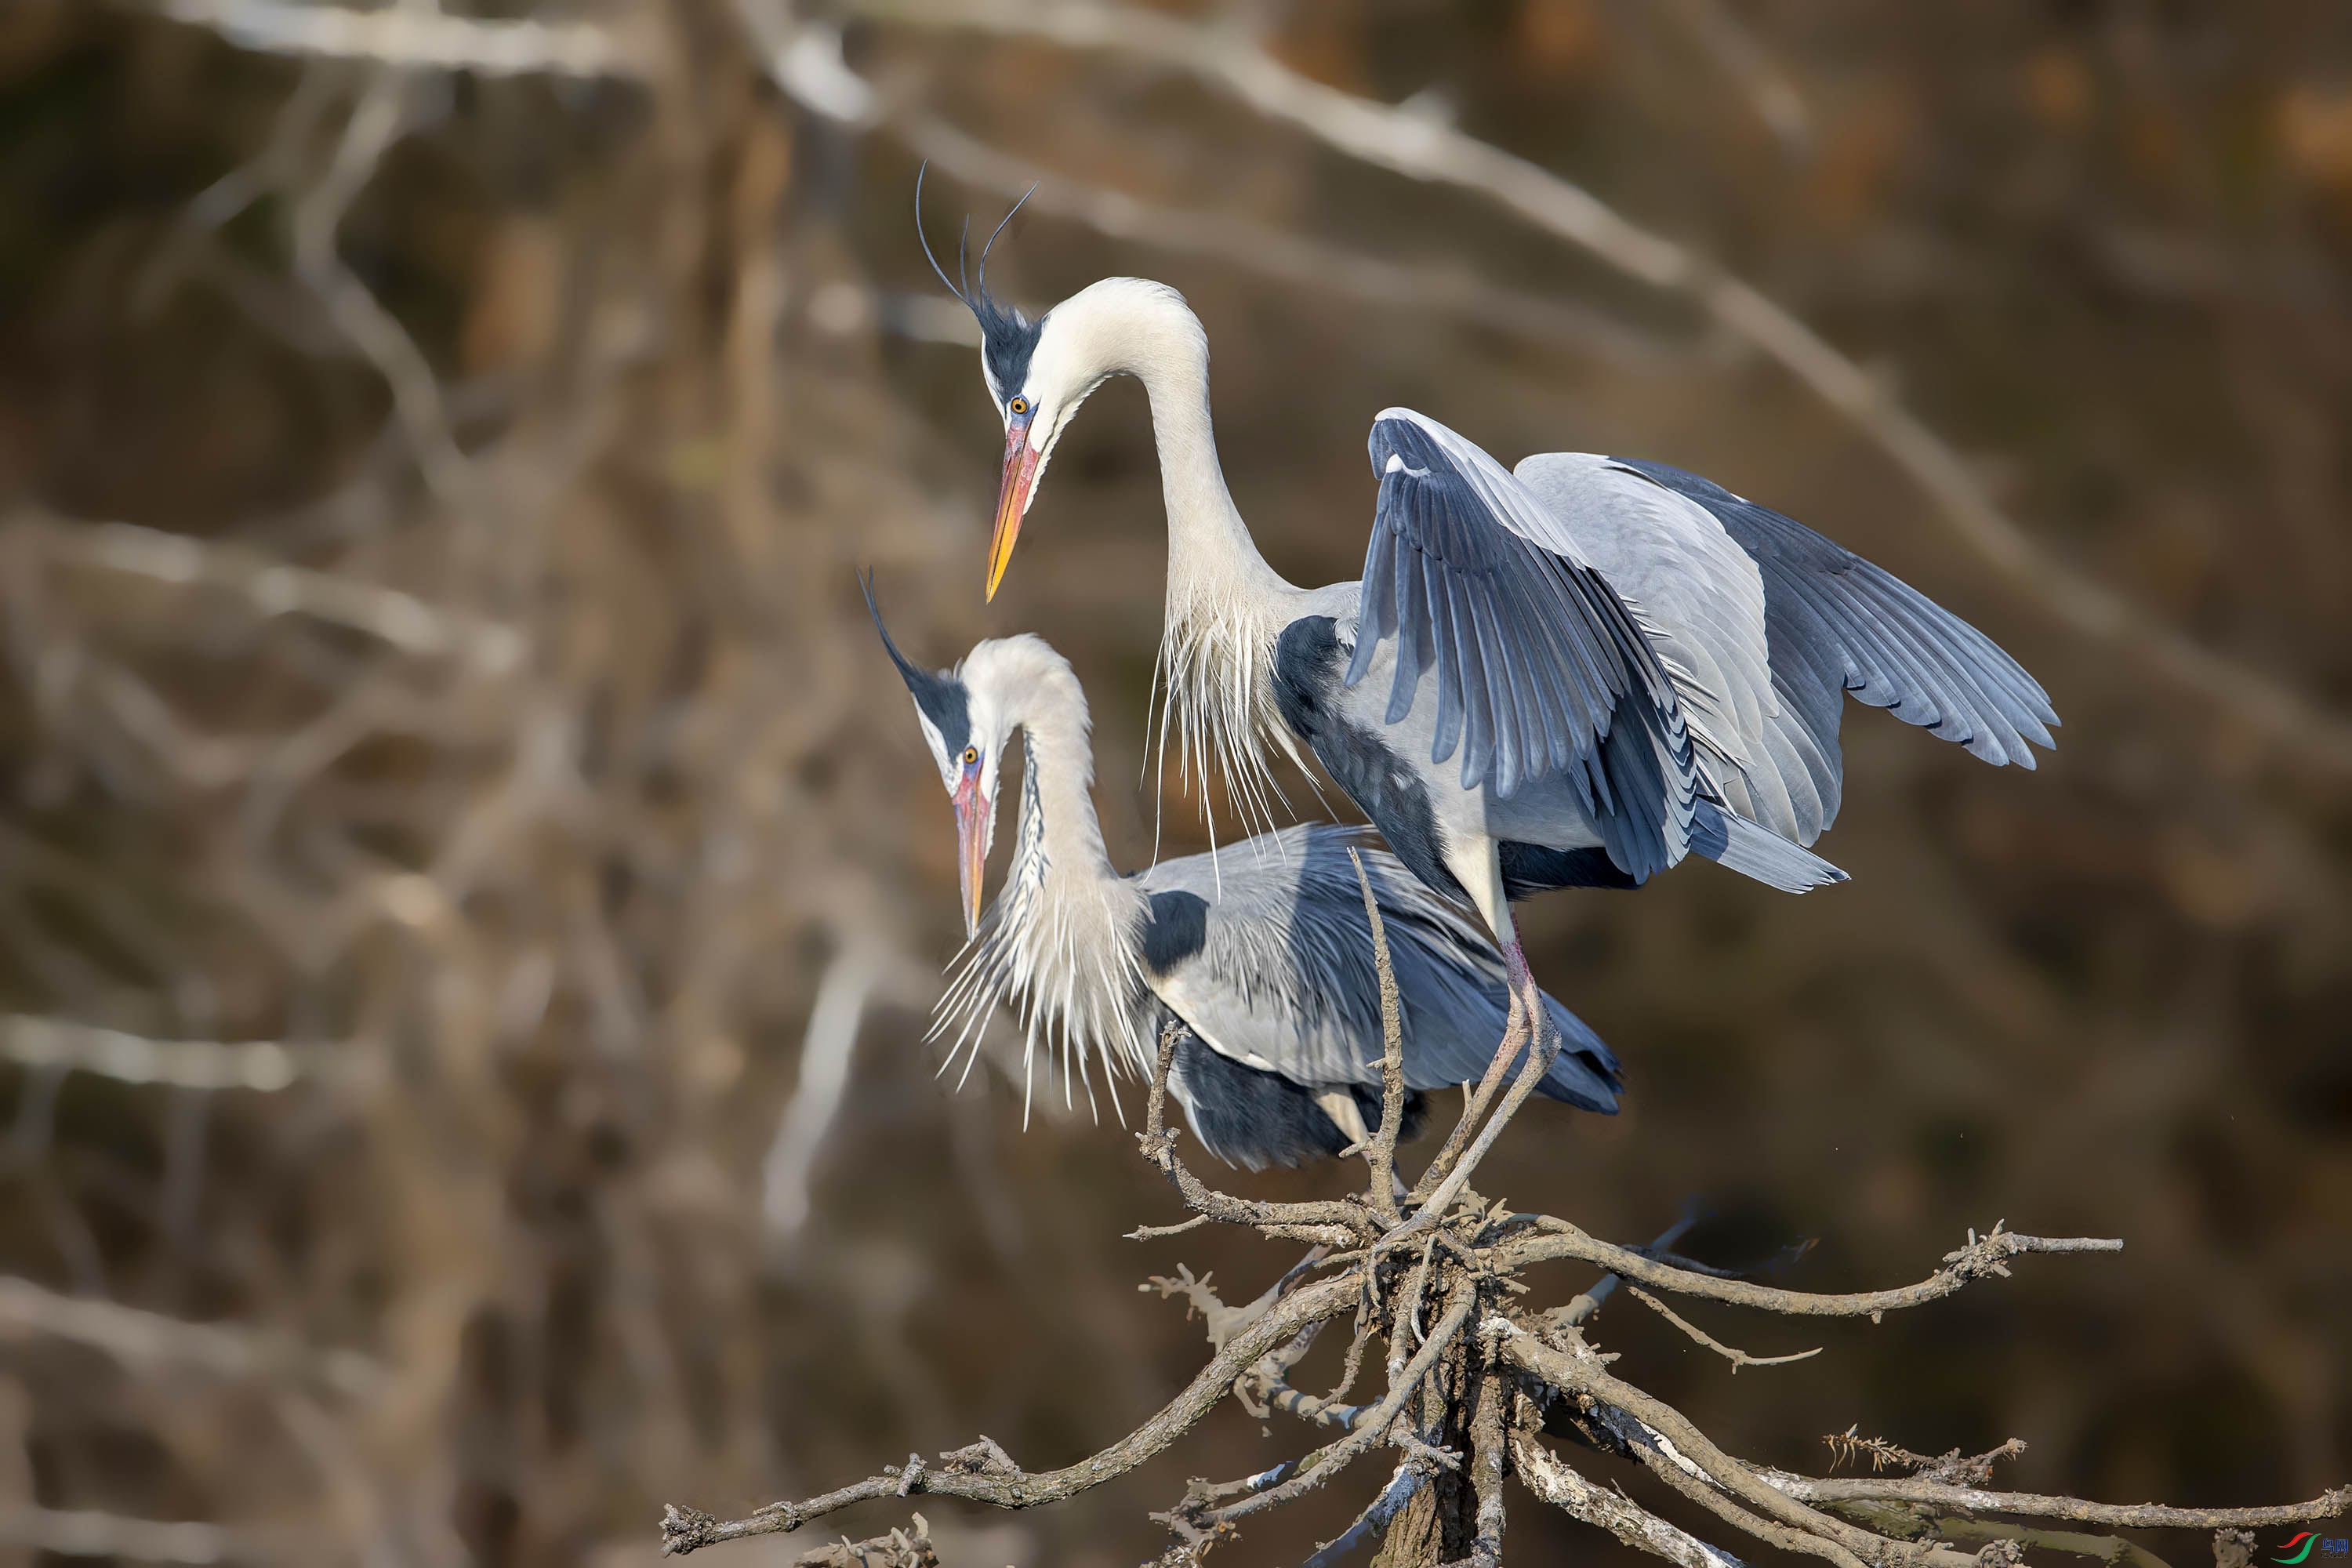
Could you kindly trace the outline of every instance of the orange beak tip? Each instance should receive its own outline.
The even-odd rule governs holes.
[[[990,549],[985,596],[991,603],[1005,574],[1029,500],[1040,454],[1025,444],[1026,426],[1022,426],[1009,442]]]

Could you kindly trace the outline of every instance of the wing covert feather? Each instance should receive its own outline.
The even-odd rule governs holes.
[[[1417,879],[1366,830],[1318,825],[1288,829],[1222,851],[1222,868],[1202,856],[1165,863],[1139,876],[1147,892],[1189,894],[1201,900],[1199,943],[1161,969],[1146,968],[1146,983],[1208,1046],[1230,1058],[1314,1084],[1378,1083],[1381,1046],[1376,968],[1349,847],[1358,848],[1381,910],[1402,1002],[1407,1082],[1417,1089],[1452,1087],[1482,1075],[1500,1038],[1508,1006],[1502,961],[1483,931]],[[1593,1110],[1614,1110],[1618,1059],[1588,1026],[1554,1000],[1554,1016],[1567,1042],[1544,1091]]]

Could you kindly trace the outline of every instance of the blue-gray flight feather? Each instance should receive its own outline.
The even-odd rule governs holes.
[[[1203,856],[1169,862],[1139,875],[1151,898],[1152,925],[1144,942],[1148,984],[1207,1045],[1235,1060],[1307,1084],[1378,1084],[1381,1049],[1377,974],[1350,847],[1360,851],[1382,915],[1400,995],[1407,1085],[1417,1089],[1445,1088],[1478,1079],[1487,1068],[1507,1021],[1508,1000],[1503,961],[1484,931],[1415,878],[1366,830],[1318,825],[1290,828],[1223,853],[1217,867]],[[1547,998],[1565,1045],[1541,1091],[1590,1110],[1614,1111],[1620,1068],[1609,1047],[1564,1005]]]
[[[1601,832],[1612,860],[1638,879],[1681,858],[1696,799],[1689,739],[1675,687],[1636,617],[1525,486],[1469,441],[1412,410],[1389,409],[1373,423],[1369,449],[1380,487],[1348,686],[1365,678],[1380,643],[1393,634],[1399,648],[1388,711],[1391,724],[1411,711],[1424,670],[1433,670],[1436,709],[1432,763],[1445,762],[1459,749],[1461,785],[1508,800],[1531,779],[1565,776]]]
[[[1818,800],[1814,811],[1800,811],[1807,844],[1835,817],[1840,800],[1842,698],[1847,693],[1964,747],[1989,763],[2034,767],[2032,746],[2052,747],[2051,729],[2060,723],[2045,690],[1987,636],[1890,574],[1786,516],[1745,500],[1703,478],[1656,461],[1610,459],[1706,508],[1757,563],[1763,576],[1774,695],[1797,722],[1776,727]]]

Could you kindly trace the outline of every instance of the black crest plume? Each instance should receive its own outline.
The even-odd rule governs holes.
[[[972,312],[982,331],[983,355],[988,374],[1000,396],[1009,398],[1025,384],[1032,355],[1043,328],[1043,320],[1029,321],[1015,309],[997,300],[986,291],[985,265],[995,242],[1035,189],[1034,185],[1006,213],[983,246],[975,278],[966,278],[969,219],[959,237],[959,268],[956,279],[950,280],[930,247],[921,221],[921,187],[925,165],[918,174],[916,197],[918,234],[927,258],[942,284]]]
[[[921,711],[938,731],[950,756],[961,752],[969,742],[970,720],[967,691],[962,682],[946,674],[926,671],[908,659],[898,648],[881,618],[873,587],[873,574],[870,569],[860,576],[860,584],[871,616],[888,655]]]

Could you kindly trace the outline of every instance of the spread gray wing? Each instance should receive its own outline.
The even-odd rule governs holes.
[[[1685,848],[1697,790],[1690,735],[1675,688],[1637,616],[1537,497],[1475,444],[1414,411],[1392,407],[1375,419],[1369,447],[1381,487],[1361,585],[1355,654],[1345,678],[1350,687],[1364,678],[1381,642],[1394,636],[1398,647],[1386,721],[1395,724],[1412,709],[1423,675],[1435,672],[1434,763],[1461,749],[1461,784],[1507,798],[1530,778],[1566,776],[1617,867],[1641,879],[1678,861]]]
[[[1507,1020],[1507,995],[1501,959],[1482,930],[1430,891],[1365,830],[1321,825],[1287,829],[1208,855],[1165,862],[1139,875],[1152,909],[1142,943],[1146,984],[1206,1044],[1229,1058],[1307,1084],[1377,1084],[1382,1047],[1376,965],[1349,847],[1359,849],[1382,915],[1399,992],[1406,1081],[1417,1089],[1450,1087],[1480,1078],[1492,1059]],[[1587,1026],[1556,1001],[1549,1002],[1564,1047],[1542,1088],[1548,1095],[1595,1110],[1614,1110],[1618,1060]]]
[[[1526,458],[1513,471],[1636,615],[1675,685],[1696,747],[1702,777],[1734,810],[1785,833],[1793,812],[1782,799],[1768,736],[1777,705],[1771,685],[1764,587],[1759,567],[1707,509],[1610,458],[1587,454],[1550,453]]]
[[[1649,460],[1611,459],[1707,510],[1757,564],[1761,574],[1774,691],[1782,712],[1768,732],[1777,756],[1803,770],[1818,800],[1817,815],[1799,795],[1796,841],[1810,845],[1834,817],[1840,802],[1842,695],[1846,693],[1960,745],[1989,763],[2034,767],[2032,745],[2053,747],[2052,727],[2060,723],[2046,692],[2014,659],[1979,631],[1891,574],[1800,523],[1685,471]]]

